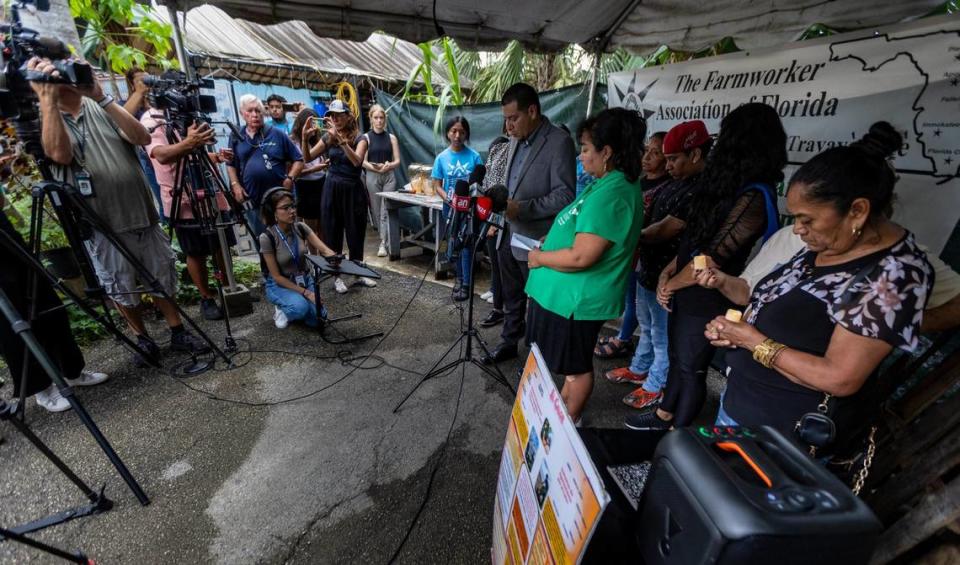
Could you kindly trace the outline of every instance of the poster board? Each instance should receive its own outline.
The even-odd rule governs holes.
[[[636,109],[647,118],[649,132],[664,131],[683,121],[702,119],[712,135],[718,133],[723,116],[747,101],[767,103],[777,110],[787,134],[788,159],[787,179],[799,165],[829,147],[848,144],[863,136],[874,121],[887,120],[904,136],[904,144],[893,161],[899,175],[894,220],[916,234],[917,240],[956,268],[960,268],[960,115],[960,18],[938,16],[900,25],[843,34],[791,44],[779,49],[748,51],[613,74],[608,79],[609,106]],[[785,202],[780,199],[780,212],[787,213]]]
[[[506,435],[498,478],[493,524],[492,564],[496,565],[511,564],[574,564],[579,562],[610,498],[565,407],[538,348],[534,343],[524,366]]]

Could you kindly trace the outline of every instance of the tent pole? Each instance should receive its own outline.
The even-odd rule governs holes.
[[[185,47],[176,8],[172,3],[167,5],[168,15],[172,26],[174,45],[177,56],[181,69],[186,75],[188,80],[194,79],[194,72],[189,63]]]
[[[596,93],[601,57],[602,57],[602,49],[598,43],[598,47],[594,54],[594,63],[591,72],[589,87],[588,98],[585,118],[589,117],[593,112],[593,108],[595,103]]]

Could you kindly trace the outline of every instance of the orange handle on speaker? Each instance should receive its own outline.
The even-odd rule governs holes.
[[[771,480],[767,475],[760,467],[744,450],[738,443],[726,441],[717,443],[714,445],[722,450],[738,454],[751,468],[770,489],[773,485]]]

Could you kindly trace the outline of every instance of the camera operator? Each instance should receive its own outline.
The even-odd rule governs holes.
[[[240,111],[245,123],[241,138],[231,136],[230,147],[234,158],[227,168],[232,190],[238,203],[250,200],[252,207],[245,213],[256,240],[266,229],[260,217],[261,195],[270,188],[280,185],[289,190],[293,190],[295,180],[303,169],[302,153],[282,130],[264,124],[264,107],[255,95],[245,94],[239,98]]]
[[[164,215],[171,218],[178,162],[181,158],[196,150],[215,142],[215,133],[208,123],[194,123],[188,127],[186,136],[171,145],[168,136],[168,128],[159,109],[149,108],[140,119],[141,124],[151,133],[151,143],[145,147],[160,185]],[[202,231],[200,222],[196,220],[187,191],[199,187],[186,187],[181,196],[178,218],[171,221],[182,251],[186,256],[187,269],[191,278],[201,295],[201,313],[206,320],[219,320],[223,318],[223,312],[208,284],[209,276],[206,259],[211,255],[221,271],[226,271],[218,241]],[[221,212],[228,212],[229,206],[224,194],[217,192],[216,205]],[[225,229],[228,246],[236,245],[236,240],[233,229]],[[209,154],[214,162],[220,161],[216,154]]]
[[[69,183],[86,195],[86,202],[125,246],[161,285],[169,297],[176,293],[175,257],[168,238],[159,226],[159,218],[135,151],[135,145],[147,145],[152,140],[145,127],[104,92],[95,79],[90,85],[76,85],[30,82],[39,99],[43,150],[51,162],[51,172],[58,180]],[[136,269],[103,234],[95,230],[85,244],[101,284],[126,320],[142,351],[152,357],[159,357],[159,348],[149,336],[138,307],[140,301]],[[156,302],[171,332],[170,350],[205,352],[210,348],[186,330],[172,300],[157,296]],[[33,58],[28,62],[27,69],[58,77],[59,73],[48,59]],[[139,366],[145,366],[145,360],[138,355],[136,361]]]

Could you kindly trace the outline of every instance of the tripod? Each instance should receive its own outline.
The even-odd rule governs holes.
[[[236,341],[232,334],[230,320],[231,314],[224,285],[225,276],[231,291],[235,292],[239,288],[233,276],[231,258],[225,230],[231,228],[237,222],[243,223],[249,233],[253,233],[246,221],[243,212],[207,154],[206,146],[192,148],[189,153],[180,156],[177,161],[170,217],[169,234],[173,237],[175,228],[199,230],[207,239],[210,250],[219,249],[222,264],[213,257],[213,272],[223,312],[226,333],[225,342],[226,350],[231,353],[237,350]],[[170,146],[178,143],[176,127],[171,127],[176,122],[170,118],[171,112],[167,109],[164,127]],[[236,220],[226,218],[216,201],[219,193],[225,197]],[[181,217],[181,206],[185,194],[195,222],[185,222]],[[194,117],[188,122],[184,122],[184,132],[191,123],[202,123]]]
[[[326,336],[326,328],[331,324],[338,322],[363,317],[360,313],[349,314],[335,318],[326,318],[325,309],[320,292],[320,283],[330,277],[345,274],[380,279],[380,275],[362,263],[349,260],[339,261],[334,263],[321,255],[305,255],[307,261],[314,266],[314,294],[317,300],[318,322],[318,331],[322,340],[329,344],[337,345],[356,342],[382,336],[384,331],[353,337],[344,336],[338,340],[332,340]]]
[[[508,390],[515,395],[516,391],[496,365],[491,368],[481,363],[473,354],[473,342],[475,338],[485,354],[491,355],[473,322],[474,318],[475,279],[473,275],[476,264],[477,250],[485,240],[485,236],[477,237],[473,250],[470,268],[471,274],[468,292],[467,321],[466,326],[461,328],[461,335],[423,376],[399,403],[393,408],[393,413],[397,413],[402,406],[415,392],[422,384],[431,378],[438,376],[462,364],[471,364],[477,367]],[[465,340],[465,351],[462,356],[442,366],[439,366],[453,350]],[[470,245],[469,237],[466,245]]]
[[[66,382],[31,330],[30,324],[22,318],[4,291],[0,288],[0,310],[7,319],[15,333],[21,337],[29,351],[42,367],[44,371],[55,384],[121,476],[141,504],[145,506],[151,502],[78,399],[74,395],[74,391]],[[49,459],[90,499],[92,504],[87,514],[108,510],[112,504],[104,498],[102,492],[98,495],[84,483],[32,433],[23,421],[16,416],[17,408],[11,407],[0,398],[0,420],[9,420],[39,450]],[[20,531],[20,533],[32,531],[76,517],[72,512],[51,522],[47,520],[41,521],[39,526]]]
[[[109,311],[106,306],[107,294],[96,276],[83,241],[89,239],[94,231],[100,232],[134,269],[139,279],[148,285],[150,292],[168,300],[174,307],[179,315],[209,346],[216,356],[220,357],[228,366],[232,366],[232,361],[173,299],[166,291],[161,284],[127,248],[104,220],[98,216],[75,188],[64,183],[45,181],[38,184],[33,190],[33,205],[31,221],[31,246],[35,256],[40,252],[44,199],[49,199],[71,247],[76,255],[86,285],[85,294],[101,300],[105,312]],[[148,360],[150,356],[145,354],[113,324],[111,319],[111,325],[108,329]],[[160,363],[150,363],[157,367]]]

